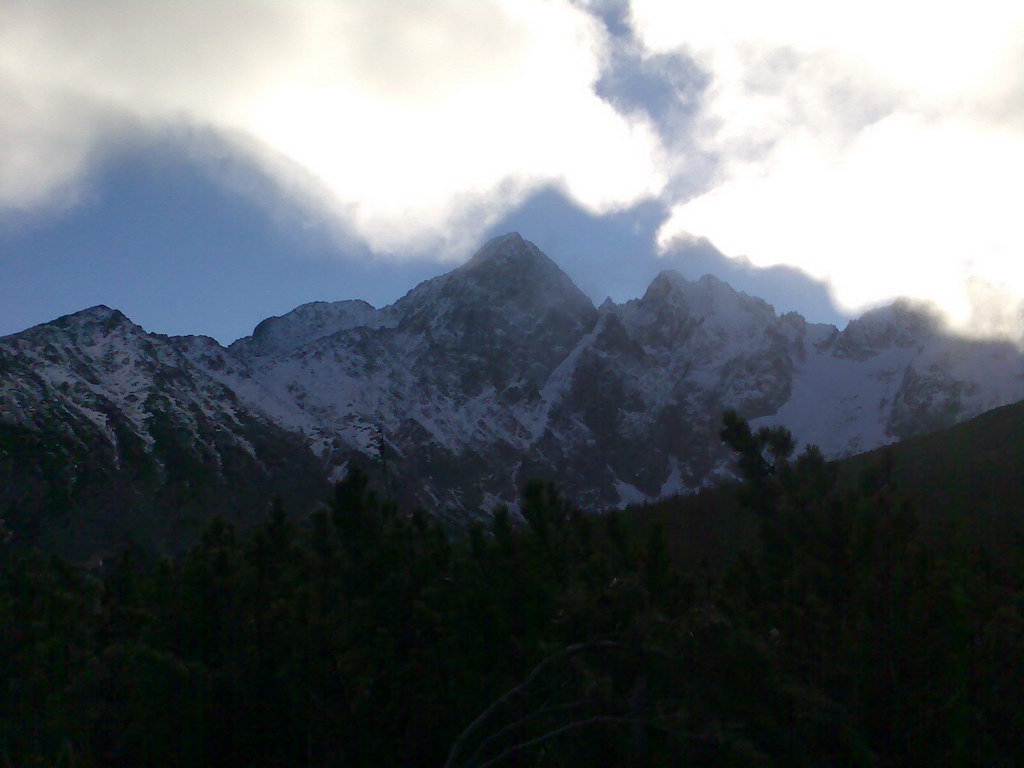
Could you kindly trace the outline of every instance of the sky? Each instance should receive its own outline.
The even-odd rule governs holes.
[[[904,295],[936,305],[956,329],[977,335],[1022,335],[1024,287],[1024,4],[1004,0],[934,3],[904,0],[837,2],[731,0],[177,0],[0,0],[0,335],[100,303],[120,309],[149,331],[205,334],[227,343],[305,301],[362,298],[380,306],[467,259],[490,236],[516,230],[551,256],[594,301],[633,299],[664,268],[693,279],[709,272],[785,311],[840,325],[865,310]]]

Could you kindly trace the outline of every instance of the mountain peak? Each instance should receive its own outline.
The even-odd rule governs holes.
[[[368,328],[379,328],[388,322],[387,312],[375,308],[366,301],[356,299],[332,302],[316,301],[304,304],[283,315],[266,318],[257,325],[251,335],[235,341],[231,346],[232,351],[259,355],[286,353],[305,344],[343,331],[361,327]]]
[[[402,329],[430,329],[432,333],[447,337],[473,338],[497,328],[498,336],[529,334],[552,323],[564,326],[562,330],[574,340],[593,324],[597,314],[594,304],[551,259],[516,232],[491,239],[463,265],[444,275],[422,283],[392,306]]]
[[[459,281],[466,280],[490,299],[504,304],[511,300],[517,303],[529,297],[529,303],[537,310],[544,304],[555,305],[570,304],[588,313],[594,310],[592,301],[582,293],[564,271],[535,245],[514,231],[488,241],[468,262],[448,275]]]
[[[535,245],[516,232],[511,232],[491,239],[478,250],[463,267],[463,269],[475,269],[486,265],[495,267],[536,268],[561,270]]]
[[[511,231],[504,234],[495,236],[483,244],[476,253],[475,257],[484,254],[489,251],[506,246],[513,247],[529,244],[519,232]]]
[[[859,356],[890,347],[910,347],[937,333],[942,325],[938,311],[930,305],[905,299],[898,299],[890,304],[867,311],[860,317],[851,321],[840,334],[838,350],[846,355]]]
[[[647,294],[653,294],[657,295],[664,294],[681,289],[685,289],[685,286],[689,286],[690,282],[675,270],[670,269],[666,269],[657,274],[648,287]]]
[[[688,302],[715,303],[725,301],[734,302],[743,297],[750,298],[734,289],[727,283],[710,274],[706,274],[696,281],[688,280],[675,270],[667,269],[659,273],[650,284],[644,297],[644,301],[673,299]]]
[[[690,281],[674,270],[664,270],[655,277],[642,298],[631,303],[649,322],[662,323],[666,314],[698,320],[708,328],[714,328],[727,335],[741,335],[753,332],[774,320],[774,309],[762,300],[739,291],[712,275],[705,275],[695,281]]]
[[[696,281],[689,280],[674,269],[664,269],[656,276],[648,289],[655,288],[660,291],[674,290],[690,293],[706,293],[719,292],[729,294],[739,294],[732,286],[711,274],[705,274]]]
[[[82,329],[94,327],[99,325],[108,330],[121,325],[135,325],[119,310],[113,309],[105,305],[101,304],[62,316],[51,322],[43,325],[53,325],[63,329]]]
[[[145,330],[133,322],[119,310],[100,304],[58,317],[50,321],[39,324],[20,332],[3,337],[5,339],[12,338],[36,339],[45,338],[52,339],[56,337],[75,340],[79,342],[89,342],[106,337],[112,334],[145,334]]]
[[[120,310],[113,309],[104,304],[100,304],[63,316],[63,317],[102,321],[112,317],[121,318],[125,317]]]
[[[491,239],[465,263],[451,272],[423,283],[398,302],[395,306],[404,308],[421,303],[438,292],[445,297],[460,295],[493,305],[499,305],[529,297],[558,296],[574,304],[584,304],[593,312],[593,304],[561,269],[535,245],[521,237],[518,233],[512,232]]]

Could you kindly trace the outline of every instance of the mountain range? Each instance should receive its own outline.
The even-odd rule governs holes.
[[[452,522],[485,514],[498,503],[513,504],[527,477],[547,478],[588,508],[616,507],[704,487],[731,471],[717,436],[723,409],[733,408],[756,425],[780,423],[835,458],[955,424],[995,407],[1024,399],[1024,356],[1016,343],[964,339],[945,332],[936,312],[903,300],[867,313],[842,330],[785,313],[708,275],[691,282],[671,270],[660,273],[640,299],[595,306],[556,264],[515,232],[488,242],[466,264],[418,286],[392,305],[379,309],[361,301],[315,302],[261,322],[250,335],[225,347],[209,337],[150,334],[117,311],[100,305],[0,339],[0,508],[14,531],[42,538],[59,529],[70,551],[85,552],[140,538],[164,549],[195,534],[213,509],[243,522],[262,512],[273,493],[299,509],[315,503],[354,462],[368,469],[381,490],[405,505],[420,504]]]

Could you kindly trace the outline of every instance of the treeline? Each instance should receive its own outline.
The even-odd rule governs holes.
[[[758,541],[713,568],[696,556],[681,557],[662,526],[617,514],[582,514],[546,483],[529,483],[517,519],[498,509],[490,525],[451,534],[422,513],[407,515],[374,494],[358,469],[336,487],[334,498],[309,518],[296,521],[277,503],[264,522],[243,536],[215,521],[188,555],[168,561],[129,551],[98,573],[4,546],[0,569],[0,766],[98,767],[495,766],[903,766],[1018,765],[1024,750],[1024,539],[1009,525],[997,552],[955,534],[920,536],[920,522],[929,514],[898,489],[884,460],[850,485],[813,449],[794,459],[792,438],[782,430],[755,431],[728,413],[722,435],[736,453],[744,481],[735,492],[759,524]]]

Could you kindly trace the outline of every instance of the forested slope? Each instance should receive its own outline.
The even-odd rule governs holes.
[[[279,504],[266,521],[244,537],[218,521],[193,550],[175,560],[149,560],[131,551],[99,571],[78,570],[46,557],[0,552],[0,758],[13,765],[139,766],[565,766],[622,765],[821,766],[1015,765],[1024,751],[1024,548],[1018,517],[991,515],[999,551],[949,525],[922,536],[932,509],[896,479],[898,460],[872,461],[850,481],[813,450],[792,457],[793,441],[784,430],[756,430],[732,415],[722,430],[745,479],[726,492],[739,507],[729,556],[708,559],[727,536],[707,529],[708,539],[679,549],[656,518],[583,514],[543,482],[526,486],[520,526],[499,510],[490,524],[450,538],[427,514],[405,514],[374,496],[357,470],[337,487],[332,501],[307,520],[291,519]]]

